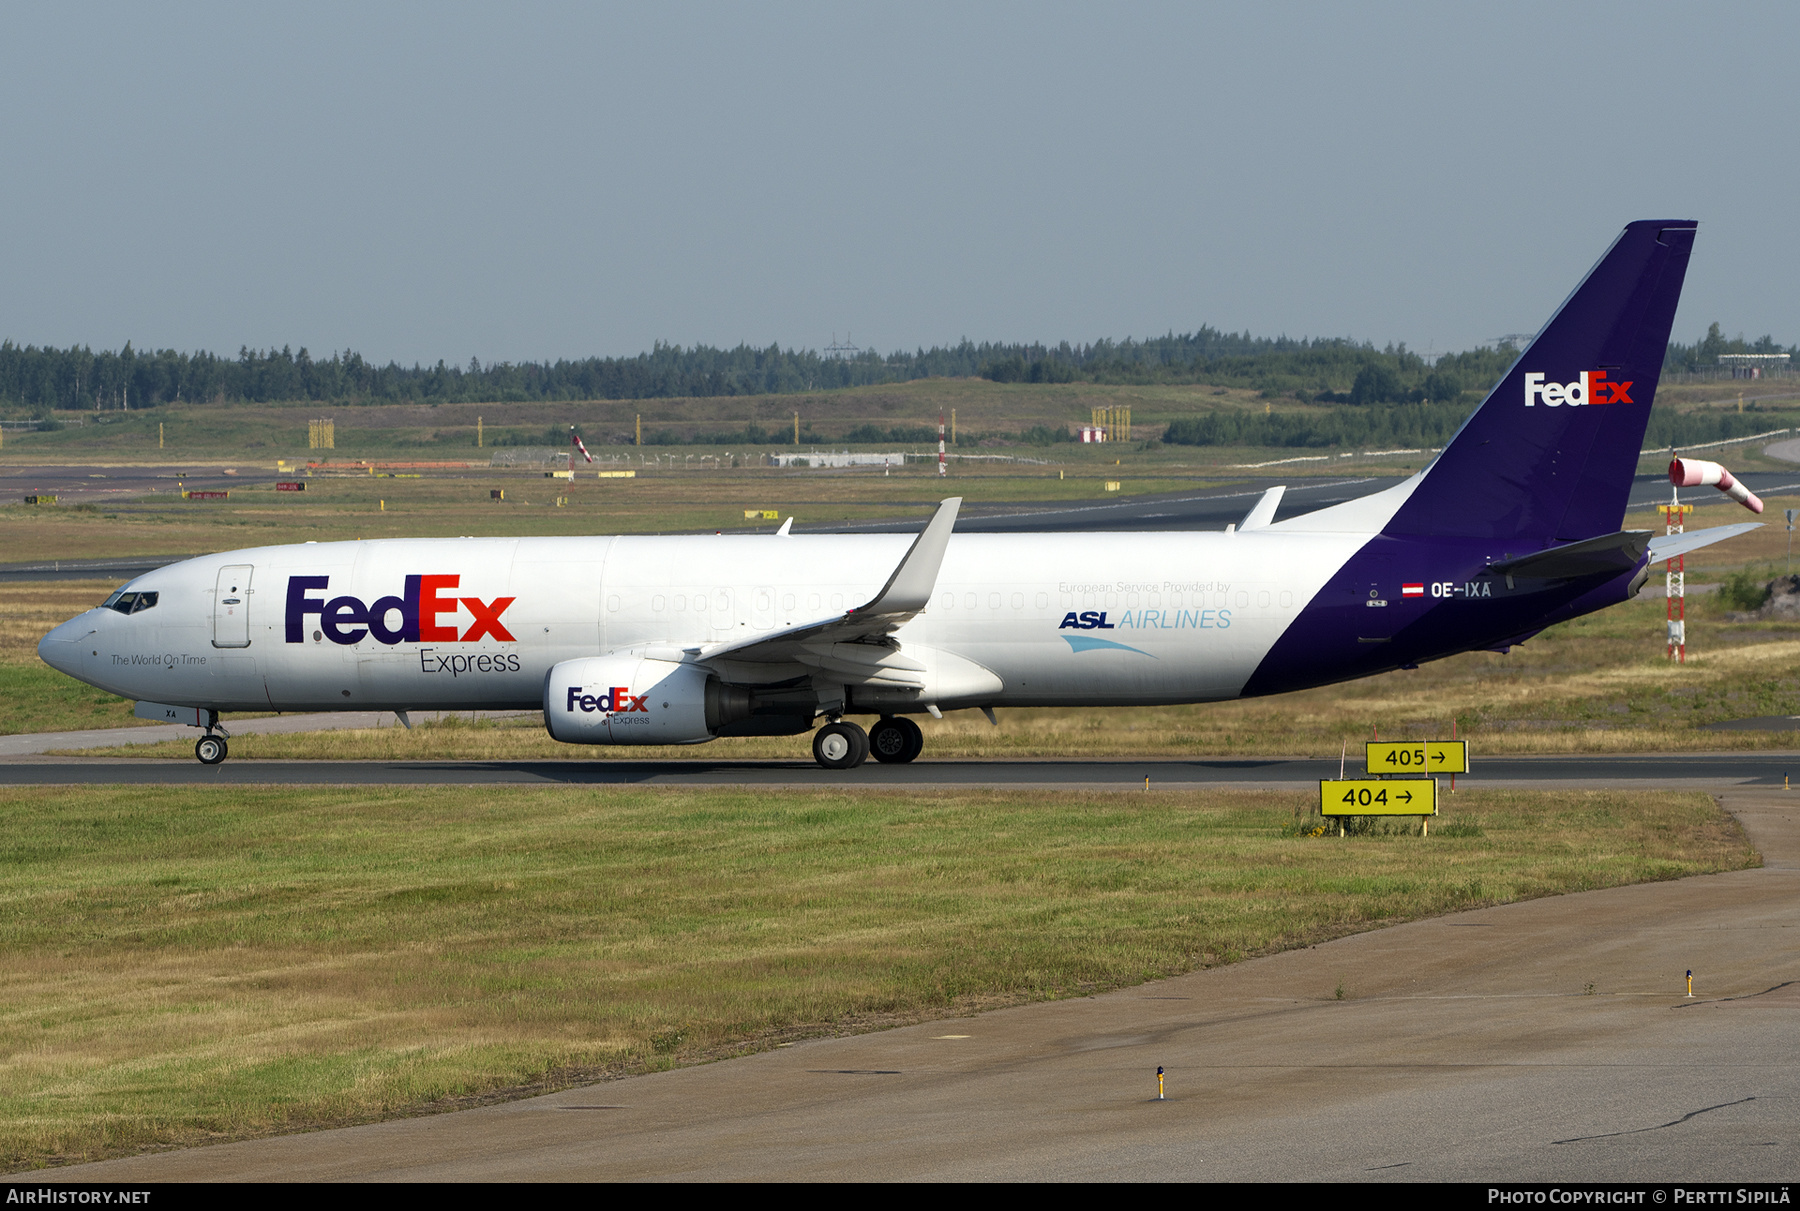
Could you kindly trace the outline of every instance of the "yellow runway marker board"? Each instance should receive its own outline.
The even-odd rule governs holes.
[[[1320,812],[1325,816],[1383,815],[1432,816],[1437,815],[1436,798],[1437,784],[1435,779],[1323,780],[1320,784]]]
[[[1365,766],[1369,773],[1382,775],[1432,773],[1460,774],[1468,772],[1467,741],[1415,741],[1411,742],[1366,742]]]

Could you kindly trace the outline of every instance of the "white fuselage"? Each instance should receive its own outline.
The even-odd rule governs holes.
[[[57,628],[39,647],[47,662],[100,687],[134,699],[228,710],[531,708],[542,703],[547,672],[561,661],[615,653],[661,654],[665,659],[836,615],[870,600],[906,553],[912,536],[786,535],[383,540],[257,548],[194,559],[143,575],[127,588],[157,594],[155,606],[129,615],[97,608]],[[903,650],[949,654],[941,663],[980,666],[998,681],[921,695],[915,706],[1181,703],[1233,698],[1296,615],[1370,535],[1365,531],[1298,532],[1285,527],[1239,532],[958,535],[951,539],[927,609],[894,635]],[[408,593],[426,615],[407,633]]]

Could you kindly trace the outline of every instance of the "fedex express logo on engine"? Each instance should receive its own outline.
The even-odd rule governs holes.
[[[1540,401],[1548,407],[1595,405],[1634,402],[1628,392],[1634,381],[1609,382],[1606,370],[1582,371],[1577,380],[1566,383],[1545,382],[1546,375],[1542,373],[1525,374],[1524,393],[1525,406],[1533,407]]]
[[[285,641],[291,644],[304,643],[307,617],[317,617],[317,631],[336,644],[351,645],[371,636],[382,644],[458,642],[471,643],[488,637],[501,642],[517,642],[500,618],[516,597],[498,597],[487,603],[477,597],[446,596],[445,592],[459,587],[459,574],[406,575],[402,595],[381,597],[369,604],[350,594],[326,598],[330,576],[290,576],[288,583],[285,618]],[[459,629],[460,615],[465,611],[472,620],[465,629]],[[397,615],[399,626],[389,625]]]
[[[649,713],[645,703],[646,696],[631,695],[628,687],[612,687],[607,694],[597,695],[584,695],[581,687],[570,687],[567,692],[566,710],[572,713],[578,710],[588,713],[626,714],[636,712]]]

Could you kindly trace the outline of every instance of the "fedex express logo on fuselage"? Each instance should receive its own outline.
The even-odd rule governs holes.
[[[1532,407],[1541,402],[1548,407],[1595,405],[1633,402],[1629,393],[1634,381],[1609,382],[1606,370],[1582,371],[1577,380],[1566,383],[1545,382],[1546,375],[1542,373],[1525,374],[1524,393],[1525,406]]]
[[[472,643],[487,637],[502,642],[517,642],[500,618],[516,597],[498,597],[487,603],[476,597],[445,596],[445,592],[459,587],[460,574],[405,575],[402,595],[381,597],[369,604],[350,594],[326,598],[330,576],[290,576],[286,598],[285,639],[290,645],[305,642],[308,617],[317,617],[317,629],[334,644],[351,645],[371,636],[382,644],[419,643]],[[465,629],[459,629],[457,615],[466,610],[473,620]],[[397,628],[388,625],[396,613],[401,621]],[[450,614],[449,624],[439,620]]]

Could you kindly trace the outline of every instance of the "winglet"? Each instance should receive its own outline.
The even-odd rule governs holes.
[[[915,541],[884,587],[870,603],[851,612],[851,616],[894,614],[915,614],[924,610],[930,599],[962,500],[957,497],[943,500],[935,515]]]
[[[776,532],[776,536],[786,536],[790,534],[794,518],[791,514],[789,517],[784,520]]]
[[[1285,491],[1285,485],[1278,485],[1270,488],[1263,494],[1238,526],[1239,532],[1268,527],[1274,520],[1275,515]]]

